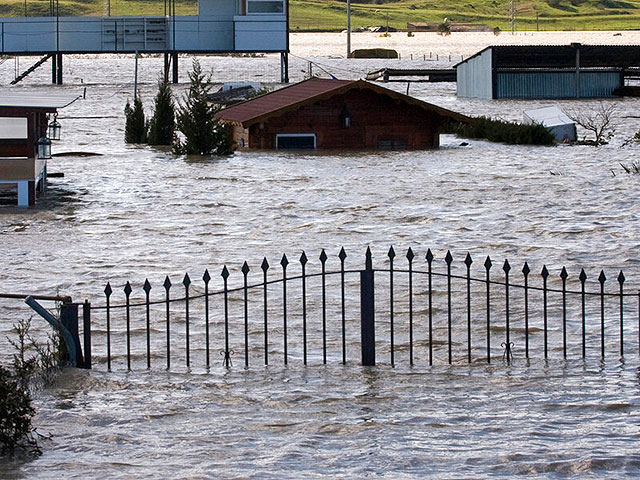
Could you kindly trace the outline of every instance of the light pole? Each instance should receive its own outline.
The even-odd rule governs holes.
[[[351,53],[351,0],[347,0],[347,58],[349,58]]]

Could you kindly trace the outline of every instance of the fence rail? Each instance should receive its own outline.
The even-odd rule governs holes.
[[[36,296],[32,298],[60,302],[62,322],[75,337],[74,343],[77,359],[70,359],[78,366],[106,365],[108,370],[182,366],[189,369],[217,365],[212,354],[217,349],[226,368],[239,357],[246,368],[257,363],[298,362],[302,364],[357,361],[364,365],[407,363],[411,365],[490,363],[499,357],[508,363],[517,358],[598,358],[640,355],[640,290],[626,288],[622,270],[611,280],[602,269],[593,279],[583,270],[571,276],[565,267],[553,275],[546,265],[536,274],[525,261],[517,270],[506,260],[498,266],[488,256],[478,263],[468,254],[456,263],[451,252],[437,259],[430,249],[418,257],[410,247],[400,259],[392,246],[384,257],[384,266],[374,268],[372,252],[367,248],[362,269],[347,268],[344,248],[331,260],[324,249],[313,263],[303,250],[295,265],[284,254],[276,267],[264,258],[258,268],[251,268],[246,261],[237,271],[223,266],[217,281],[207,269],[199,280],[193,282],[188,273],[175,285],[167,275],[157,295],[148,279],[137,289],[129,281],[121,288],[104,287],[104,302],[74,303],[66,296]],[[0,294],[3,298],[25,298],[16,294]],[[82,322],[77,321],[82,306]],[[82,352],[79,332],[83,335]]]
[[[381,354],[394,366],[401,351],[411,364],[491,362],[500,355],[507,363],[515,357],[529,358],[533,355],[586,358],[593,353],[603,359],[611,351],[624,358],[635,336],[640,357],[640,290],[625,290],[625,277],[622,271],[611,282],[602,269],[596,279],[589,279],[584,269],[572,277],[564,267],[554,276],[545,265],[536,275],[525,261],[517,273],[507,260],[498,266],[487,256],[480,269],[481,275],[472,276],[473,259],[468,253],[461,262],[463,274],[453,272],[454,260],[450,251],[440,260],[429,250],[419,259],[410,247],[401,260],[392,246],[386,255],[384,268],[374,268],[371,250],[366,251],[364,269],[345,268],[346,250],[338,252],[339,268],[329,270],[327,253],[322,249],[318,271],[308,272],[309,259],[303,251],[294,274],[288,256],[283,255],[276,270],[264,258],[257,271],[262,281],[254,281],[247,261],[235,275],[238,284],[230,285],[232,274],[225,265],[220,272],[222,288],[212,288],[215,282],[208,269],[197,283],[186,273],[179,285],[166,276],[161,289],[162,295],[152,299],[152,284],[146,279],[135,297],[130,281],[121,289],[125,299],[114,305],[115,291],[109,282],[105,288],[103,305],[83,304],[94,331],[104,337],[100,347],[106,350],[103,361],[110,370],[121,358],[129,370],[142,361],[150,369],[158,360],[169,370],[176,358],[187,368],[195,367],[194,351],[200,353],[202,367],[211,367],[213,345],[217,342],[225,368],[231,366],[236,353],[232,346],[239,347],[245,368],[260,358],[265,365],[279,358],[285,366],[294,359],[308,365],[312,350],[323,364],[335,360],[344,364],[353,359],[369,366],[380,362]],[[637,329],[624,321],[633,314],[638,321]],[[221,332],[212,339],[212,326]],[[181,293],[172,295],[178,287]]]

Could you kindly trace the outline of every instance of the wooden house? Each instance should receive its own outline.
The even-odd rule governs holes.
[[[50,152],[50,141],[48,137],[48,131],[51,114],[56,114],[59,109],[73,103],[78,97],[20,96],[2,95],[0,99],[0,187],[17,188],[18,206],[27,206],[35,204],[37,190],[44,191],[46,180],[47,158]]]
[[[218,119],[229,124],[232,129],[234,143],[241,149],[342,149],[350,150],[401,149],[427,149],[439,146],[439,134],[448,121],[469,122],[468,117],[362,80],[355,81],[314,78],[304,81],[221,110],[217,115]]]

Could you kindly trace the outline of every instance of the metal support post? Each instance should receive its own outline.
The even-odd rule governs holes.
[[[60,323],[68,330],[71,335],[75,350],[76,356],[75,360],[70,358],[70,362],[79,368],[83,368],[84,362],[79,338],[78,323],[78,305],[71,303],[63,303],[61,307],[60,316]]]
[[[374,289],[374,272],[372,266],[371,251],[367,249],[365,270],[360,272],[361,290],[361,334],[362,366],[371,366],[375,365],[375,312]]]
[[[83,307],[83,329],[84,351],[84,369],[92,369],[92,360],[91,337],[91,305],[89,301],[85,300]]]

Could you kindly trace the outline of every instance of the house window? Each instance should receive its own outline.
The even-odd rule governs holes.
[[[316,149],[316,134],[276,134],[276,149],[280,150],[281,149]]]
[[[407,140],[403,139],[395,139],[393,140],[378,140],[377,145],[379,150],[405,150],[408,148],[408,144]]]
[[[0,139],[28,139],[28,122],[27,118],[19,117],[0,117]]]
[[[247,0],[247,14],[280,14],[284,13],[284,0]]]

